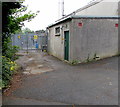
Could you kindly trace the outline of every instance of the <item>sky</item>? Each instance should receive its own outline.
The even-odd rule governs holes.
[[[31,22],[27,22],[23,23],[25,24],[25,27],[23,28],[28,28],[34,31],[39,30],[43,30],[41,29],[45,30],[47,26],[53,23],[60,18],[61,14],[60,16],[60,12],[62,15],[61,9],[61,5],[60,5],[63,0],[24,0],[26,1],[22,4],[29,7],[28,8],[27,11],[31,11],[33,12],[40,11],[37,16],[33,19],[32,20]],[[84,6],[90,2],[92,0],[64,0],[64,14],[67,15],[80,8]]]

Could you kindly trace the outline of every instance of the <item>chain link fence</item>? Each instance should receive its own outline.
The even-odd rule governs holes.
[[[43,50],[47,50],[47,45],[48,39],[47,41],[48,37],[46,33],[34,34],[36,33],[27,33],[25,34],[15,34],[11,36],[12,44],[14,46],[19,46],[20,48],[20,49],[24,50],[39,49]]]

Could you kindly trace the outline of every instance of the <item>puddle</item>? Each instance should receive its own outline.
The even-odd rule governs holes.
[[[34,60],[34,58],[29,58],[28,61],[30,61]]]
[[[42,68],[44,66],[42,65],[38,65],[37,68]]]
[[[35,69],[30,71],[30,74],[38,74],[48,72],[53,71],[53,69],[49,68],[43,68],[41,69]]]
[[[54,70],[48,67],[43,67],[43,65],[39,65],[36,67],[27,67],[23,73],[24,74],[28,75],[31,74],[38,74],[47,72],[52,71]]]
[[[23,74],[30,75],[30,72],[23,72]]]

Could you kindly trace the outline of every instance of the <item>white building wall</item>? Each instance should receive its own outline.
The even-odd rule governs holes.
[[[55,56],[60,59],[64,60],[64,31],[68,31],[69,29],[69,22],[65,22],[67,23],[64,23],[54,26],[50,28],[49,28],[48,43],[48,53],[54,56]],[[55,28],[58,27],[60,26],[60,36],[55,36]]]

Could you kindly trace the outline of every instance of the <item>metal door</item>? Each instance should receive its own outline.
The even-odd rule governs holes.
[[[65,31],[64,34],[64,60],[70,61],[69,60],[69,31]]]

